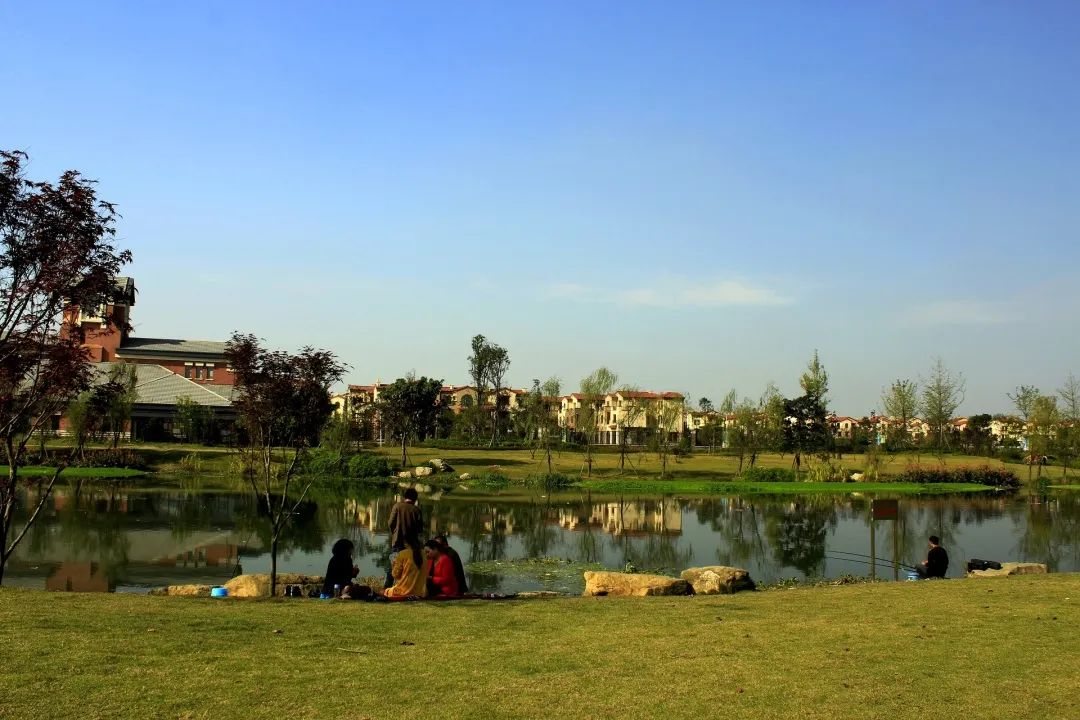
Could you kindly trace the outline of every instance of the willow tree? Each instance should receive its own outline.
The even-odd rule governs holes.
[[[340,381],[345,369],[332,352],[305,347],[297,354],[265,349],[254,335],[234,333],[226,347],[225,356],[235,377],[236,395],[234,405],[245,440],[240,446],[247,478],[257,501],[264,504],[270,527],[271,557],[270,595],[276,593],[278,548],[282,533],[303,502],[311,486],[311,478],[297,488],[298,471],[309,448],[318,444],[319,435],[333,412],[329,391],[331,386]]]
[[[7,469],[0,478],[0,583],[8,560],[39,516],[67,462],[64,458],[46,478],[27,478],[20,473],[31,437],[42,431],[77,397],[91,387],[92,377],[80,327],[74,321],[73,308],[98,308],[120,299],[122,293],[113,278],[131,259],[130,252],[118,249],[113,242],[117,215],[113,205],[97,199],[94,183],[73,170],[63,173],[57,183],[30,181],[25,176],[26,153],[0,151],[0,437]],[[38,490],[27,509],[27,521],[19,528],[14,528],[14,512],[24,492],[29,498],[31,489]]]
[[[618,379],[617,375],[606,367],[601,367],[581,380],[580,388],[581,400],[581,409],[577,418],[576,426],[581,435],[588,477],[590,477],[593,465],[593,447],[596,437],[604,398],[612,392],[616,385]]]

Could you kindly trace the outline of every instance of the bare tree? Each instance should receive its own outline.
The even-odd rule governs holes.
[[[39,517],[67,463],[64,459],[44,481],[24,477],[20,473],[29,440],[48,426],[79,394],[90,387],[92,378],[76,308],[102,308],[103,312],[123,294],[113,279],[132,254],[113,245],[117,214],[113,205],[97,199],[94,184],[73,170],[65,172],[56,184],[25,179],[25,152],[0,152],[0,405],[0,438],[8,470],[0,478],[0,583],[9,558]],[[29,497],[31,488],[37,489],[22,528],[14,528],[14,512],[24,489]],[[126,329],[113,325],[112,333]]]

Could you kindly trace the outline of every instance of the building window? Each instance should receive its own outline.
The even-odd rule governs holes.
[[[211,366],[206,368],[206,377],[209,381],[214,379],[214,367]]]
[[[195,380],[199,380],[203,379],[203,368],[201,367],[196,367],[195,370]]]
[[[184,369],[184,377],[190,379],[192,376],[193,367],[189,365],[186,365]]]

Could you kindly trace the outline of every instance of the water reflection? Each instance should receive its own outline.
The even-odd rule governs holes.
[[[694,565],[725,564],[747,567],[755,578],[767,581],[789,577],[832,577],[846,573],[866,575],[871,544],[870,500],[864,497],[728,498],[685,500],[654,498],[595,499],[584,497],[527,501],[467,500],[448,495],[422,497],[428,534],[446,533],[468,564],[550,556],[622,569],[626,564],[673,573]],[[13,584],[60,590],[95,591],[186,582],[219,583],[240,572],[268,571],[269,528],[257,501],[247,494],[100,487],[75,483],[58,489],[11,563],[7,580]],[[1054,571],[1080,571],[1080,494],[1060,493],[1041,498],[1010,496],[903,498],[896,521],[878,521],[873,533],[880,577],[900,576],[900,564],[915,564],[924,557],[926,536],[940,535],[953,560],[949,575],[958,576],[967,557],[1045,562]],[[303,505],[281,544],[279,567],[284,571],[322,573],[333,541],[342,536],[353,540],[363,574],[382,575],[389,563],[387,521],[394,497],[380,492],[318,496]],[[536,587],[527,580],[490,572],[469,574],[477,589],[510,591]]]

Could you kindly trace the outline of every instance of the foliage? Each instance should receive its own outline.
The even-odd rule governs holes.
[[[348,460],[347,472],[350,478],[365,478],[388,477],[393,473],[394,468],[386,458],[369,453],[357,453]]]
[[[937,449],[941,453],[946,447],[949,424],[954,414],[964,399],[966,383],[962,375],[948,370],[942,358],[938,357],[934,362],[928,379],[924,380],[920,406],[925,421],[930,427],[930,431]]]
[[[511,485],[512,481],[510,477],[504,473],[493,470],[473,475],[469,482],[469,486],[474,488],[488,490],[500,490],[505,489]]]
[[[195,453],[191,453],[181,458],[178,464],[179,470],[183,473],[191,475],[197,475],[202,473],[203,469],[203,463],[201,457]]]
[[[210,407],[197,403],[189,397],[185,396],[177,398],[176,407],[176,422],[184,439],[188,442],[204,444],[208,444],[215,438],[217,430],[213,411]]]
[[[899,421],[896,425],[889,423],[887,439],[891,446],[906,447],[909,442],[909,423],[915,417],[919,403],[918,386],[916,382],[906,379],[897,379],[892,384],[889,389],[882,394],[881,402],[883,412],[888,419]]]
[[[30,181],[24,176],[27,154],[17,151],[0,151],[0,440],[9,472],[0,479],[0,583],[9,558],[39,516],[63,467],[59,467],[36,495],[35,504],[21,530],[11,526],[20,493],[19,467],[30,439],[91,385],[92,373],[88,366],[81,324],[74,323],[76,308],[99,310],[103,314],[123,293],[113,280],[123,266],[131,261],[131,253],[114,246],[116,211],[113,205],[98,199],[94,185],[75,171],[64,172],[57,183]],[[112,333],[127,330],[126,317],[112,314]]]
[[[965,483],[978,484],[1006,490],[1017,490],[1020,486],[1020,481],[1016,474],[1006,469],[987,466],[977,467],[960,467],[948,468],[939,466],[925,467],[916,465],[909,467],[895,477],[896,482],[921,484],[942,483]]]
[[[560,473],[537,473],[525,477],[522,484],[527,488],[541,490],[551,492],[568,489],[576,483],[576,480],[567,475]]]
[[[850,477],[843,467],[833,462],[827,453],[823,453],[813,462],[808,465],[806,481],[811,482],[850,482]]]
[[[746,482],[793,482],[797,480],[795,472],[788,468],[776,468],[748,467],[739,474],[739,479]]]
[[[605,367],[601,367],[580,381],[581,406],[577,413],[574,424],[583,447],[588,476],[591,477],[593,464],[593,444],[596,439],[596,431],[604,397],[612,392],[616,386],[618,378],[617,374]]]
[[[825,408],[818,397],[811,395],[806,395],[784,402],[785,418],[786,418],[783,431],[783,448],[787,451],[794,453],[796,469],[800,468],[802,455],[826,451],[829,447],[829,429]]]
[[[236,381],[236,398],[234,402],[240,424],[246,435],[246,444],[240,448],[253,472],[247,475],[252,491],[266,512],[270,527],[271,573],[271,591],[276,587],[278,547],[283,530],[302,505],[311,483],[306,483],[296,499],[289,498],[293,480],[306,448],[317,445],[320,431],[324,428],[333,410],[328,389],[343,376],[344,367],[332,352],[305,347],[297,354],[264,349],[253,335],[234,333],[226,348],[225,355]]]

